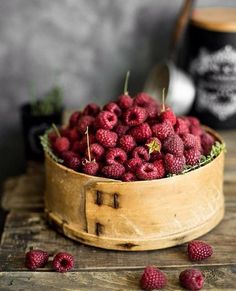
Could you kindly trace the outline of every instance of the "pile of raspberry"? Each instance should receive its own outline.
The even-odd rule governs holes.
[[[120,95],[118,100],[107,104],[102,109],[96,104],[89,104],[81,111],[76,111],[71,115],[68,126],[59,130],[61,134],[57,135],[54,131],[49,134],[49,139],[54,153],[63,160],[64,165],[76,171],[90,175],[110,178],[130,182],[130,181],[160,179],[165,177],[170,174],[178,174],[182,172],[186,166],[193,166],[199,163],[201,155],[208,155],[215,141],[213,137],[202,128],[198,119],[194,117],[176,116],[172,110],[164,104],[160,104],[144,92],[138,94],[133,98],[127,94]]]

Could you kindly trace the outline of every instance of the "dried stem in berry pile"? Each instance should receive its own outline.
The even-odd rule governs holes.
[[[58,137],[61,137],[61,135],[57,127],[53,122],[52,125],[52,126],[54,130]]]
[[[130,71],[127,71],[124,85],[124,95],[128,95],[128,84],[130,75]]]
[[[91,157],[90,148],[89,133],[89,129],[87,125],[86,133],[85,131],[87,141],[87,145],[88,153],[89,162],[91,162]]]
[[[163,88],[162,93],[162,112],[164,112],[166,110],[165,105],[166,96],[165,95],[165,88]]]

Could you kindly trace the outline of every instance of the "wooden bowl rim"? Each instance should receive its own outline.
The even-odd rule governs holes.
[[[141,184],[139,183],[160,182],[169,181],[169,179],[177,178],[178,179],[182,177],[187,175],[191,175],[195,173],[203,168],[209,167],[211,165],[223,155],[225,155],[224,154],[223,150],[216,158],[209,163],[196,169],[183,174],[176,175],[159,179],[148,180],[138,181],[125,182],[120,180],[111,179],[103,177],[95,176],[88,175],[83,173],[77,172],[53,160],[47,153],[45,153],[45,157],[52,163],[63,170],[72,174],[78,177],[82,177],[92,179],[101,178],[101,180],[93,181],[98,183],[102,182],[102,183],[106,182],[114,184],[118,183],[122,183],[124,185],[130,185]],[[205,132],[209,133],[216,138],[216,140],[222,142],[220,143],[224,143],[223,139],[222,138],[217,132],[210,128],[206,126],[201,126],[207,131]]]

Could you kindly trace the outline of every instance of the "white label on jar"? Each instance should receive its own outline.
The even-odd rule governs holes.
[[[196,92],[197,96],[196,105],[196,110],[200,112],[203,111],[207,111],[211,113],[220,120],[224,121],[236,113],[236,50],[228,45],[215,52],[211,53],[205,48],[201,48],[197,57],[190,63],[190,72],[194,78],[196,86]]]

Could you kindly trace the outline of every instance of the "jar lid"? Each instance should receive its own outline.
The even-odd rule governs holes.
[[[236,8],[228,8],[218,7],[216,8],[210,7],[206,8],[200,8],[194,9],[191,18],[191,23],[195,26],[203,28],[209,30],[224,32],[236,32]]]

